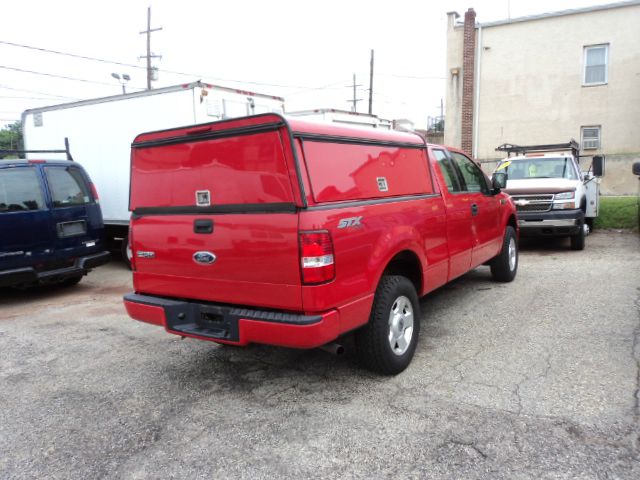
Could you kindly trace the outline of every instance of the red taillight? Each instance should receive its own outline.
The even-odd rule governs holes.
[[[315,284],[327,282],[333,280],[335,276],[334,251],[330,235],[328,231],[315,231],[311,232],[299,232],[302,281],[305,284]]]
[[[90,182],[89,184],[92,195],[96,203],[99,203],[99,198],[97,190],[94,183]]]

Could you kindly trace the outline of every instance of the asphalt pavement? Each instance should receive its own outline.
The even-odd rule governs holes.
[[[349,354],[338,358],[319,350],[301,351],[262,346],[235,348],[169,335],[160,328],[128,319],[120,298],[131,289],[130,273],[117,261],[95,270],[76,287],[19,292],[0,289],[0,478],[126,478],[506,478],[613,478],[640,479],[640,235],[615,231],[592,233],[583,252],[570,251],[567,242],[523,242],[517,279],[512,284],[493,284],[487,267],[481,267],[424,298],[421,340],[411,366],[395,378],[376,375],[358,367]]]

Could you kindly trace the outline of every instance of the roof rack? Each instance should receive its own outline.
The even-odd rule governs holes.
[[[65,150],[31,150],[9,149],[0,149],[0,155],[10,155],[8,154],[17,155],[22,155],[28,153],[62,153],[66,154],[67,160],[72,161],[74,160],[70,152],[68,137],[65,137],[64,142],[65,146]],[[0,158],[0,160],[10,160],[8,159],[4,159]]]
[[[550,144],[538,145],[522,146],[504,143],[506,144],[501,145],[494,150],[498,151],[507,152],[509,158],[512,154],[519,155],[523,155],[534,152],[534,153],[570,150],[576,159],[580,157],[579,153],[580,147],[578,143],[572,138],[568,143]]]

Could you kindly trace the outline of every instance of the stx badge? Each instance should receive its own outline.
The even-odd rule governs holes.
[[[358,216],[360,217],[353,217],[342,219],[339,221],[338,228],[341,229],[351,227],[361,226],[361,222],[362,216]]]

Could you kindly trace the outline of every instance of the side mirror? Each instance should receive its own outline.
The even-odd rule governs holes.
[[[492,188],[495,193],[499,193],[501,189],[505,189],[507,182],[507,173],[503,172],[494,172],[492,178]]]
[[[638,175],[640,175],[640,162],[635,162],[632,166],[632,170],[633,174]]]
[[[605,166],[605,156],[603,155],[597,155],[599,156],[594,156],[592,160],[592,167],[594,176],[599,177],[600,177],[604,176]]]

